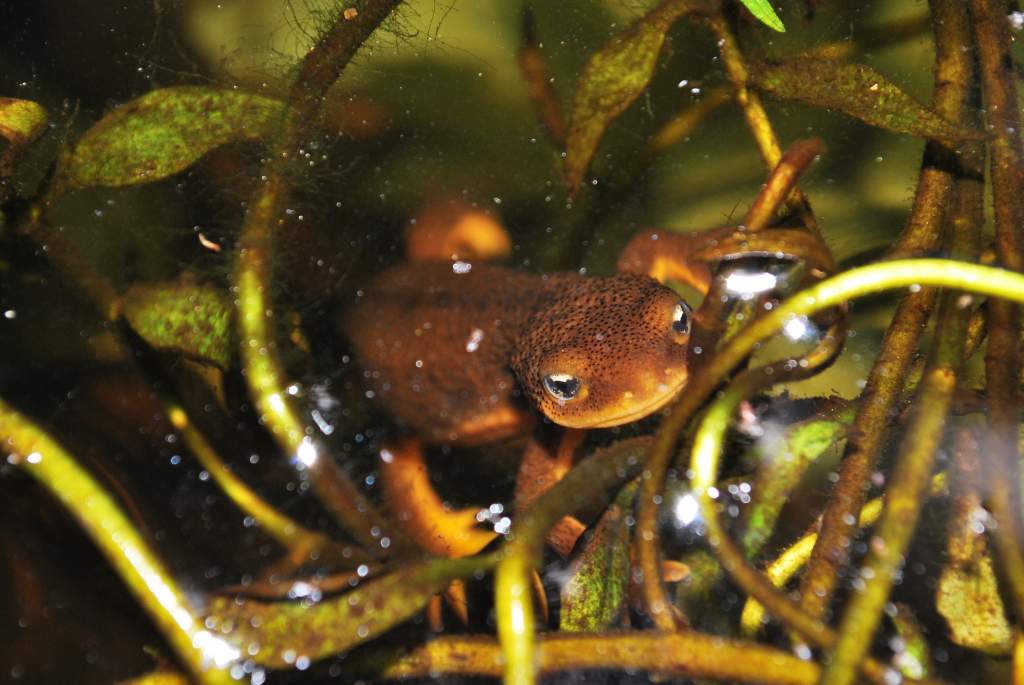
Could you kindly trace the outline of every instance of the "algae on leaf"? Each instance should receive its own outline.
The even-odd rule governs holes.
[[[682,16],[697,9],[697,5],[689,0],[667,0],[641,18],[590,58],[579,80],[572,104],[571,124],[567,139],[564,172],[570,191],[574,193],[578,190],[584,175],[607,127],[642,94],[650,82],[668,30]]]
[[[84,134],[61,164],[60,177],[67,188],[81,188],[93,186],[123,186],[153,182],[186,169],[211,150],[227,143],[265,139],[273,133],[283,114],[284,104],[278,100],[236,90],[195,86],[182,86],[156,90],[115,108]]]
[[[985,137],[980,131],[962,128],[944,119],[938,114],[915,99],[874,69],[865,65],[845,63],[826,59],[801,57],[774,63],[765,63],[751,69],[751,77],[757,88],[777,98],[796,101],[841,112],[877,127],[894,132],[947,141],[977,139]]]
[[[231,302],[227,294],[213,287],[182,283],[138,284],[130,288],[124,299],[124,315],[128,323],[135,332],[155,349],[174,352],[226,369],[230,366],[233,347]]]

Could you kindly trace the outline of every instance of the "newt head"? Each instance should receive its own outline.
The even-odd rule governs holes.
[[[646,276],[621,275],[612,277],[564,280],[557,296],[529,322],[519,340],[512,364],[523,391],[552,422],[572,428],[605,428],[635,421],[657,411],[677,395],[687,381],[687,349],[690,336],[691,308],[672,291]]]

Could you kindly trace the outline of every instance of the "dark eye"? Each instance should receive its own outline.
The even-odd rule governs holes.
[[[562,402],[571,400],[575,398],[579,392],[581,384],[578,378],[569,374],[563,373],[555,373],[544,376],[543,382],[545,390],[553,397]]]
[[[684,335],[689,335],[691,327],[691,309],[685,302],[679,301],[674,307],[672,319],[672,327],[675,332]]]

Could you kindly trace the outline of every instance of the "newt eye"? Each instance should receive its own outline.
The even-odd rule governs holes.
[[[689,335],[691,327],[691,316],[692,312],[690,307],[684,301],[679,301],[675,306],[672,318],[672,327],[675,332],[684,335]]]
[[[581,384],[578,378],[569,374],[563,373],[553,373],[545,376],[543,380],[543,384],[546,391],[557,400],[563,402],[573,400],[579,392]]]

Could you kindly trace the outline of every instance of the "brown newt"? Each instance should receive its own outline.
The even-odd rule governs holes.
[[[554,423],[573,428],[603,428],[634,421],[662,408],[684,385],[687,378],[686,352],[690,333],[691,309],[675,293],[647,276],[624,274],[608,277],[586,277],[573,273],[537,275],[492,265],[459,261],[414,263],[395,267],[381,274],[362,292],[358,303],[346,315],[344,325],[364,372],[368,389],[398,421],[417,435],[432,442],[475,444],[498,441],[524,433],[534,422],[534,406]]]

